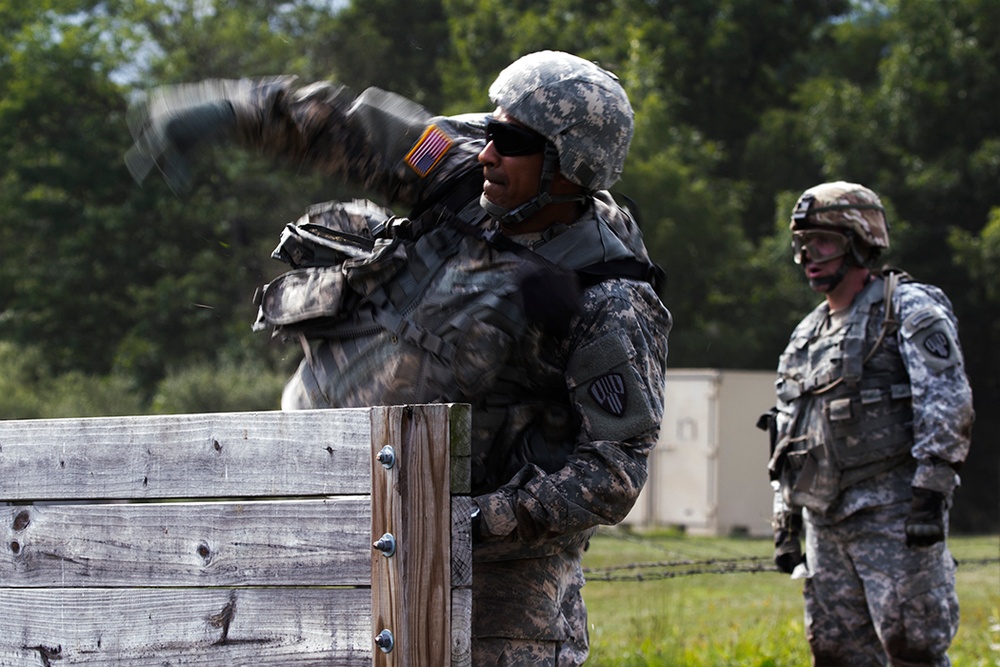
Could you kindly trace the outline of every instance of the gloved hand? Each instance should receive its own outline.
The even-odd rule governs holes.
[[[792,574],[798,564],[804,561],[804,556],[802,552],[799,533],[791,533],[783,529],[780,529],[775,532],[775,540],[774,561],[779,570],[787,574]]]
[[[913,494],[909,516],[905,521],[906,545],[919,547],[932,545],[945,539],[944,514],[945,496],[938,492],[918,487],[912,487]]]
[[[125,156],[125,162],[134,179],[140,184],[155,166],[161,171],[170,187],[177,193],[189,190],[192,181],[189,157],[190,152],[196,145],[221,139],[235,127],[236,115],[223,87],[209,84],[190,85],[158,89],[129,106],[127,121],[135,143]]]
[[[790,575],[795,570],[796,566],[805,560],[802,551],[800,539],[801,539],[802,519],[801,515],[790,513],[776,516],[775,522],[774,541],[775,546],[774,555],[774,561],[779,570]]]
[[[541,327],[543,331],[558,338],[564,337],[569,333],[570,320],[580,312],[582,289],[578,276],[573,272],[554,268],[542,267],[528,273],[520,280],[520,287],[525,313],[529,321]]]

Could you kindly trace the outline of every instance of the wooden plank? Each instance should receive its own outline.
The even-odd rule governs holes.
[[[141,586],[370,585],[371,575],[370,505],[367,496],[348,496],[317,500],[228,502],[47,505],[0,507],[0,582],[8,586]]]
[[[134,499],[361,494],[370,494],[370,418],[368,409],[287,411],[74,419],[0,421],[0,499],[24,501],[67,498]]]
[[[305,665],[331,667],[367,667],[372,661],[369,606],[371,593],[366,589],[300,589],[296,588],[167,590],[149,589],[76,589],[12,590],[0,588],[0,666],[85,665],[89,667],[109,667],[150,665],[292,667]]]
[[[451,570],[450,541],[451,527],[450,413],[448,405],[373,408],[372,417],[373,454],[387,443],[395,449],[396,463],[388,469],[373,459],[372,484],[372,533],[375,538],[387,532],[396,537],[396,553],[389,558],[375,551],[372,563],[372,621],[375,634],[386,628],[394,635],[394,647],[390,652],[375,651],[373,664],[379,667],[451,667]]]

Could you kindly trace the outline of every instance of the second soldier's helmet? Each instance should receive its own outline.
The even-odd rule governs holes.
[[[556,146],[559,159],[559,170],[565,177],[589,190],[600,190],[610,188],[621,176],[634,128],[634,114],[626,93],[615,75],[584,59],[564,52],[542,51],[521,57],[502,71],[490,87],[489,94],[491,101],[529,128],[542,135]]]
[[[859,241],[873,248],[889,249],[888,225],[884,208],[878,196],[870,189],[862,185],[841,181],[836,181],[815,186],[805,191],[799,198],[792,212],[790,228],[793,232],[811,229],[827,229],[853,233]]]
[[[883,206],[877,194],[863,185],[841,181],[820,184],[805,191],[798,199],[791,215],[790,228],[793,233],[811,230],[826,230],[840,232],[848,237],[854,256],[860,265],[870,265],[881,253],[889,248],[888,223]]]

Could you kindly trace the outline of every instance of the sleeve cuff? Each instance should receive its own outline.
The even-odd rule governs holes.
[[[958,476],[950,465],[943,463],[935,464],[931,462],[920,461],[913,479],[912,486],[939,492],[949,497],[959,484]]]
[[[492,539],[504,538],[515,531],[517,524],[516,517],[510,497],[502,492],[498,491],[493,493],[479,496],[473,499],[475,503],[480,509],[480,519],[483,536]]]

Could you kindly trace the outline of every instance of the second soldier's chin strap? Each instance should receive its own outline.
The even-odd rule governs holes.
[[[554,145],[548,141],[545,150],[542,171],[537,195],[523,204],[513,209],[504,208],[488,200],[484,192],[480,198],[480,205],[503,226],[515,226],[524,221],[546,206],[553,203],[575,202],[584,202],[589,199],[589,195],[584,193],[561,195],[552,195],[551,190],[552,181],[558,170],[558,154]]]
[[[809,280],[810,286],[814,288],[824,286],[827,292],[831,291],[837,287],[845,277],[848,270],[851,266],[868,267],[865,258],[860,249],[853,232],[848,231],[846,235],[849,242],[849,250],[837,271],[833,274]]]
[[[850,265],[850,261],[843,261],[836,272],[827,276],[823,276],[816,278],[810,278],[809,283],[811,288],[826,287],[827,292],[834,290],[840,284],[844,278]]]

